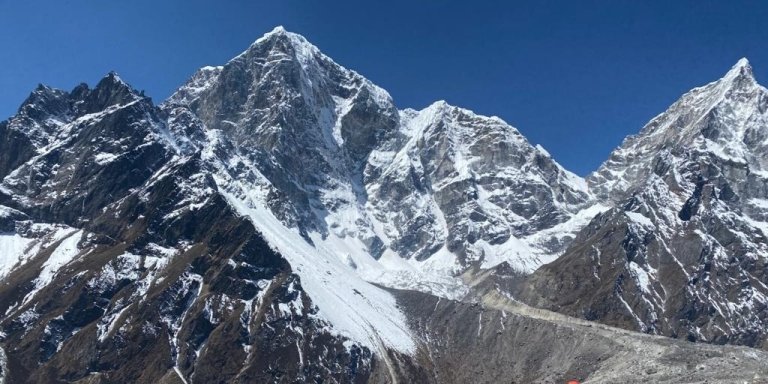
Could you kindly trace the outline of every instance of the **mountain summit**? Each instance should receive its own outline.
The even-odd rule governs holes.
[[[766,166],[764,141],[766,133],[765,126],[765,113],[768,101],[765,88],[759,85],[753,77],[752,70],[746,59],[741,59],[721,79],[686,93],[665,112],[656,117],[643,128],[638,135],[627,138],[618,149],[612,152],[608,160],[595,172],[587,178],[590,188],[602,198],[612,199],[625,197],[627,193],[645,181],[652,172],[658,172],[654,168],[663,157],[675,150],[692,149],[698,152],[708,152],[721,157],[752,164],[752,168],[761,170]]]

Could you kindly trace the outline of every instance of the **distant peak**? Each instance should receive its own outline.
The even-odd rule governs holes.
[[[41,83],[40,82],[34,90],[36,92],[49,92],[53,89],[52,88],[48,86]]]
[[[276,51],[289,55],[296,59],[304,65],[312,62],[316,56],[322,55],[319,49],[301,35],[296,33],[286,31],[282,26],[278,26],[271,31],[266,33],[250,45],[247,49],[230,61],[237,61],[249,56],[249,55],[264,58],[265,55],[269,55]]]
[[[88,84],[84,83],[80,83],[70,91],[70,93],[74,98],[78,99],[82,99],[90,90],[90,88]]]
[[[81,90],[80,94],[90,99],[89,112],[94,112],[105,108],[112,105],[123,105],[144,97],[127,83],[114,71],[110,71],[107,75],[102,78],[92,90],[87,92]]]
[[[736,64],[732,67],[724,77],[723,80],[732,81],[739,79],[749,79],[754,81],[754,77],[752,68],[747,58],[743,57],[744,58],[739,59]]]
[[[272,38],[285,37],[290,37],[294,38],[298,37],[304,40],[304,38],[297,34],[288,31],[281,25],[274,27],[271,31],[266,33],[255,41],[254,44],[258,44],[274,39]]]
[[[498,116],[489,116],[478,114],[475,111],[450,104],[444,100],[438,100],[429,105],[418,113],[427,113],[436,116],[448,116],[452,113],[457,112],[464,115],[477,117],[482,119],[494,121],[501,124],[509,126],[509,124]]]
[[[449,104],[444,100],[439,100],[434,102],[425,108],[420,112],[435,116],[443,116],[451,112],[455,107]]]
[[[438,100],[431,104],[428,108],[437,108],[441,109],[453,107],[446,101],[444,100]]]
[[[58,89],[53,88],[47,85],[40,83],[35,88],[31,93],[29,97],[25,103],[32,101],[33,102],[38,99],[43,98],[60,95],[66,94],[66,92]]]
[[[104,83],[105,84],[113,84],[122,85],[130,88],[130,86],[119,76],[117,72],[113,70],[114,71],[110,71],[107,75],[105,75],[99,83],[100,84]]]
[[[127,87],[127,83],[114,71],[111,71],[105,75],[99,82],[98,84],[102,86],[109,85],[126,85]]]
[[[267,34],[284,34],[287,32],[285,28],[281,25],[278,25],[270,32]]]
[[[739,74],[743,74],[747,73],[752,76],[752,68],[747,58],[743,57],[743,58],[739,59],[735,65],[731,68],[730,72],[736,72]]]
[[[41,83],[39,83],[32,92],[30,96],[39,95],[37,96],[45,97],[48,95],[62,95],[66,94],[66,92]]]
[[[57,100],[61,97],[66,96],[67,92],[53,88],[43,84],[38,84],[36,88],[32,91],[19,108],[19,112],[20,112],[27,107],[37,105],[51,103],[49,102]]]

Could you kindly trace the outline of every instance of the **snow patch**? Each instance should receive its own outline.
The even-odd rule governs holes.
[[[94,158],[95,162],[99,165],[105,165],[112,162],[118,158],[119,156],[112,153],[107,153],[103,152],[95,155]]]
[[[0,234],[0,277],[5,277],[22,259],[26,254],[34,240],[23,237],[15,233],[10,234]]]
[[[642,225],[643,226],[651,228],[655,228],[653,223],[649,218],[645,216],[640,213],[634,212],[624,212],[626,216],[630,218],[632,221]]]
[[[80,251],[77,246],[82,236],[83,232],[82,230],[72,230],[54,251],[43,265],[42,270],[36,281],[36,287],[40,288],[50,283],[55,275],[61,267],[69,263],[78,255]]]

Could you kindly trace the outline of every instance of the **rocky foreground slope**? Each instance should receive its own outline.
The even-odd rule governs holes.
[[[675,117],[657,119],[656,125],[668,131],[710,115],[706,137],[661,132],[640,147],[617,151],[610,162],[586,181],[563,169],[542,147],[533,145],[504,121],[438,102],[422,110],[398,110],[388,93],[358,74],[339,66],[300,36],[277,27],[224,66],[203,68],[159,106],[111,72],[93,88],[83,84],[68,92],[40,85],[0,129],[0,368],[4,382],[155,383],[264,382],[559,382],[573,378],[588,382],[759,382],[768,376],[768,355],[754,348],[708,345],[639,334],[528,307],[509,297],[510,292],[537,305],[631,329],[680,337],[698,326],[692,340],[761,346],[764,239],[759,231],[760,169],[745,165],[760,157],[761,120],[747,108],[765,111],[762,90],[742,63],[719,82],[696,91]],[[586,246],[598,248],[612,267],[593,269],[581,251]],[[744,147],[731,148],[728,126],[738,122]],[[721,322],[713,313],[726,298],[736,305]],[[668,277],[686,276],[685,294],[676,294]],[[662,247],[681,264],[667,272],[662,263]],[[652,211],[675,216],[674,222],[661,222]],[[639,315],[646,299],[659,305]],[[710,157],[691,152],[691,140]],[[753,176],[738,184],[744,166]],[[660,242],[674,232],[678,242]],[[739,315],[750,324],[735,323]]]

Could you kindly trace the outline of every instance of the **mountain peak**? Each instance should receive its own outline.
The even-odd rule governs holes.
[[[112,105],[124,105],[128,103],[144,97],[127,83],[114,71],[110,71],[106,76],[104,76],[87,96],[88,101],[86,109],[89,113],[101,110]]]
[[[453,112],[457,111],[465,115],[474,117],[503,124],[504,125],[509,125],[508,123],[498,116],[493,116],[481,115],[472,110],[456,106],[449,103],[445,100],[442,99],[434,102],[422,110],[423,111],[435,116],[445,116]]]
[[[103,87],[118,88],[127,88],[132,91],[132,87],[125,82],[115,71],[111,71],[101,79],[95,88]]]
[[[753,70],[747,58],[743,57],[744,58],[739,59],[735,65],[731,68],[721,80],[721,82],[733,83],[742,80],[747,80],[751,82],[755,82]]]
[[[734,66],[735,67],[749,67],[750,65],[749,60],[745,57],[740,58]]]
[[[283,26],[279,25],[270,31],[266,33],[256,40],[251,46],[251,47],[265,43],[273,40],[286,38],[291,44],[296,45],[311,45],[302,35],[295,33],[287,31]]]
[[[29,116],[34,119],[44,119],[50,116],[60,115],[65,113],[68,108],[66,100],[68,96],[67,92],[42,84],[38,85],[23,102],[18,109],[18,113]]]
[[[451,109],[455,108],[454,106],[450,105],[447,101],[443,100],[438,100],[429,105],[426,109],[431,111],[434,113],[441,113]]]
[[[617,196],[621,200],[633,189],[643,185],[651,175],[650,170],[662,159],[661,154],[673,147],[695,149],[700,152],[730,161],[750,164],[750,169],[761,169],[755,159],[755,154],[763,153],[764,130],[751,128],[764,126],[765,116],[764,100],[767,91],[756,82],[751,65],[746,58],[741,58],[719,79],[687,92],[664,112],[653,119],[635,136],[628,137],[621,146],[612,152],[611,157],[588,179],[592,186],[603,189],[600,194]],[[762,159],[763,155],[757,155],[757,159]]]
[[[311,62],[313,57],[320,54],[320,50],[301,35],[296,33],[290,32],[281,26],[277,26],[271,31],[266,33],[255,41],[243,52],[230,61],[235,62],[247,57],[252,57],[263,58],[270,55],[277,54],[284,54],[296,59],[303,64]]]
[[[52,99],[59,98],[67,93],[65,92],[40,83],[35,88],[29,95],[26,100],[21,104],[20,110],[26,106],[36,104],[48,99]]]
[[[268,32],[267,35],[270,34],[283,34],[287,33],[287,30],[281,25],[277,25],[279,26],[274,27],[272,31]]]
[[[256,40],[251,46],[258,44],[268,41],[274,38],[287,36],[289,33],[283,26],[279,25],[274,28],[270,31],[266,33]]]
[[[41,83],[39,83],[36,87],[33,92],[48,92],[52,90],[54,88],[51,88],[51,87]]]

